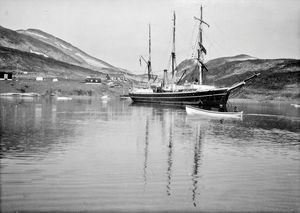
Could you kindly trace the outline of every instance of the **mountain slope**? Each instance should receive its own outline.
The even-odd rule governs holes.
[[[15,31],[4,28],[0,26],[0,46],[6,47],[19,50],[26,52],[36,53],[38,55],[42,55],[47,58],[49,57],[58,60],[63,61],[67,63],[74,64],[80,64],[80,61],[78,61],[74,58],[66,54],[59,49],[55,47],[37,39],[27,35],[20,34]]]
[[[29,76],[33,77],[37,76],[62,78],[65,79],[82,80],[88,75],[99,75],[99,72],[78,66],[67,63],[60,61],[58,61],[52,58],[47,58],[40,55],[30,53],[14,49],[0,46],[0,69],[7,71],[12,71],[16,74],[26,71],[29,74],[25,76]]]
[[[87,54],[79,49],[64,41],[54,36],[37,29],[29,29],[27,30],[17,30],[16,32],[33,37],[34,38],[44,42],[52,46],[57,48],[61,51],[75,59],[81,63],[81,65],[89,65],[95,68],[108,68],[117,69],[114,66],[106,62],[99,59],[97,59]]]
[[[206,63],[206,67],[207,66],[211,68],[219,67],[220,66],[228,62],[235,61],[241,61],[252,60],[259,59],[245,54],[241,54],[239,55],[226,57],[222,57],[210,60]]]
[[[23,51],[23,52],[27,52],[42,56],[46,58],[51,58],[56,60],[90,69],[104,73],[120,73],[127,74],[128,71],[114,66],[104,61],[91,56],[81,50],[62,40],[54,36],[44,32],[40,30],[33,29],[23,30],[14,31],[0,26],[0,46],[6,47]]]
[[[247,85],[248,91],[250,93],[255,93],[259,90],[262,95],[274,90],[274,96],[277,91],[283,90],[281,91],[289,90],[288,94],[283,94],[286,96],[290,96],[294,98],[299,97],[299,89],[300,69],[300,60],[294,59],[259,59],[245,55],[238,55],[238,56],[218,58],[207,62],[206,65],[209,71],[205,73],[205,78],[204,83],[219,86],[230,86],[247,78],[255,73],[262,73],[259,77]],[[181,83],[188,81],[194,81],[198,78],[199,72],[197,68],[195,60],[191,59],[185,60],[177,66],[177,80],[181,78]]]

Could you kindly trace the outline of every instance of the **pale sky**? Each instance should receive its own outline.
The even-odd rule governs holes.
[[[151,23],[152,31],[152,63],[154,72],[160,72],[167,67],[171,50],[172,20],[172,12],[176,11],[176,45],[177,65],[183,60],[191,57],[196,38],[196,21],[192,18],[199,15],[200,5],[203,4],[204,20],[210,24],[210,28],[204,28],[204,44],[208,52],[206,60],[218,57],[229,56],[240,54],[248,54],[260,58],[300,58],[300,0],[294,0],[50,0],[0,0],[0,25],[13,30],[33,28],[42,30],[66,41],[93,56],[119,67],[127,69],[136,73],[145,73],[145,66],[140,67],[138,59],[140,55],[148,58],[148,24]]]

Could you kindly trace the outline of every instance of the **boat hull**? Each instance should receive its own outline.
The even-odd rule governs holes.
[[[219,118],[242,118],[243,114],[243,112],[221,112],[205,110],[198,108],[190,106],[186,106],[186,111],[188,115],[199,115],[212,117]]]
[[[171,104],[192,105],[196,105],[200,106],[204,108],[220,108],[220,104],[225,107],[228,99],[229,93],[226,89],[217,89],[219,90],[201,91],[179,92],[165,92],[157,93],[159,92],[153,93],[129,93],[129,97],[131,98],[133,102],[144,102],[166,104]]]

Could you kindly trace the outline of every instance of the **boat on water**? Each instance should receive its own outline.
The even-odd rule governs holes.
[[[222,112],[210,110],[206,110],[199,108],[187,105],[185,107],[188,115],[200,115],[212,117],[221,118],[236,118],[241,119],[243,115],[243,111],[239,112]]]
[[[199,23],[199,33],[197,51],[197,58],[194,59],[199,71],[198,83],[192,83],[188,85],[180,85],[176,84],[174,77],[176,69],[175,64],[176,60],[175,55],[175,23],[176,17],[174,11],[173,22],[173,46],[171,54],[172,70],[172,78],[171,83],[166,83],[167,70],[164,70],[164,78],[160,86],[156,86],[150,85],[146,88],[140,88],[134,87],[129,92],[129,96],[133,102],[140,102],[166,104],[196,105],[202,108],[210,109],[213,108],[218,108],[227,111],[226,106],[229,96],[232,91],[241,87],[246,84],[246,82],[251,80],[260,74],[255,74],[241,82],[228,87],[219,88],[211,85],[203,85],[204,71],[208,71],[204,63],[204,56],[207,52],[202,42],[202,35],[203,25],[210,26],[202,19],[202,5],[200,11],[200,18],[194,17]],[[147,62],[143,57],[142,59],[147,63],[148,73],[148,81],[150,81],[152,69],[151,68],[151,29],[149,26],[149,58]]]

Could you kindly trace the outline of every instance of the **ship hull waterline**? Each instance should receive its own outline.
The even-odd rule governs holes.
[[[153,103],[166,104],[189,105],[197,105],[204,108],[217,108],[226,107],[227,102],[230,92],[226,89],[221,89],[219,90],[202,91],[184,92],[172,92],[150,93],[129,93],[129,97],[131,98],[133,102]]]

